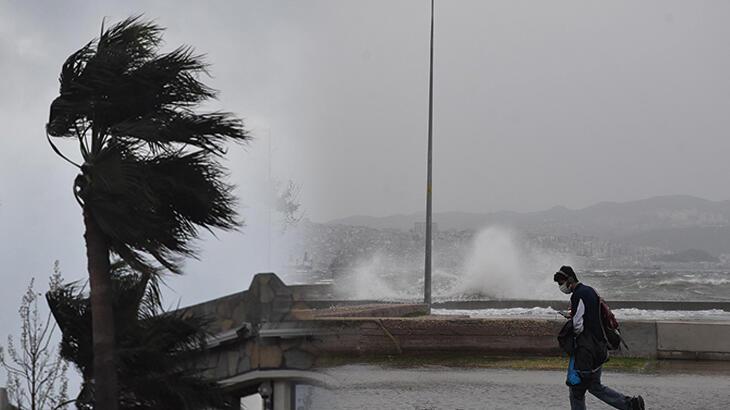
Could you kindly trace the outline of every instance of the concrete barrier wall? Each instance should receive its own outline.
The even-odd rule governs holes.
[[[612,351],[610,355],[621,357],[632,357],[657,358],[657,331],[656,322],[640,321],[622,321],[620,327],[622,336],[628,346],[628,350],[624,349],[620,351]]]
[[[320,327],[332,329],[328,335],[318,341],[321,353],[356,354],[396,354],[406,352],[443,352],[468,351],[499,355],[557,355],[561,353],[557,345],[556,336],[564,321],[555,320],[445,318],[333,318],[320,320]],[[625,321],[621,323],[623,336],[630,348],[626,350],[611,352],[612,356],[627,357],[730,360],[730,323],[663,322],[643,321]]]
[[[396,353],[406,351],[477,351],[489,354],[523,354],[546,355],[559,354],[556,336],[564,321],[547,319],[515,319],[444,317],[423,316],[419,317],[377,317],[316,319],[331,332],[320,341],[322,352],[353,353]],[[280,311],[287,313],[304,311],[309,307],[319,308],[343,305],[362,304],[363,301],[335,301],[327,298],[329,287],[318,285],[286,286],[277,279],[272,279],[267,275],[257,275],[259,284],[252,283],[251,289],[185,308],[191,314],[197,314],[214,319],[210,331],[215,334],[234,333],[245,322],[252,322],[251,316],[262,317],[262,321],[282,320],[271,315]],[[730,359],[730,323],[621,321],[622,333],[630,349],[614,354],[626,357],[712,359]],[[610,301],[612,308],[632,307],[641,309],[684,310],[722,309],[730,311],[730,302]],[[549,306],[561,308],[567,301],[500,300],[496,301],[459,301],[435,303],[434,307],[452,309],[468,309]],[[278,284],[275,288],[286,292],[285,304],[276,298],[269,282]],[[217,360],[216,368],[231,367],[232,360]]]
[[[730,360],[730,323],[666,322],[657,322],[657,348],[658,358],[700,359]]]
[[[322,355],[331,353],[344,354],[396,354],[404,352],[435,352],[468,351],[499,355],[517,354],[546,355],[559,353],[555,337],[562,324],[546,321],[527,321],[468,319],[377,318],[349,318],[345,319],[319,319],[319,327],[330,329],[327,335],[318,339],[317,344]]]

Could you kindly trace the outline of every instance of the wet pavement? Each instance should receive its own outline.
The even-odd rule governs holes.
[[[466,369],[433,367],[414,369],[398,369],[361,365],[351,365],[331,369],[327,372],[340,384],[336,389],[328,390],[318,387],[300,386],[297,390],[297,410],[382,410],[391,409],[420,410],[451,409],[569,409],[568,390],[564,383],[565,373],[561,371],[483,369]],[[602,383],[627,395],[640,394],[646,399],[646,409],[730,409],[730,363],[720,368],[708,371],[685,370],[673,368],[652,374],[621,373],[613,371],[604,371]],[[587,393],[586,402],[589,409],[604,409],[611,408]]]

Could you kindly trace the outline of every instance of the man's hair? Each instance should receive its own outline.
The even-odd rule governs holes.
[[[578,282],[577,276],[571,266],[564,265],[555,273],[554,277],[554,281],[557,282],[568,280],[574,283]]]

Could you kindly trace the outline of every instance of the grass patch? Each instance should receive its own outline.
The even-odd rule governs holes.
[[[491,368],[525,370],[566,370],[568,363],[568,357],[519,357],[513,356],[507,357],[482,355],[470,353],[433,353],[429,354],[375,355],[329,355],[318,359],[317,366],[323,368],[340,366],[348,364],[360,364],[377,365],[398,368],[409,368],[434,366],[468,368]],[[630,372],[646,372],[656,370],[658,361],[650,359],[613,357],[603,365],[603,369]]]

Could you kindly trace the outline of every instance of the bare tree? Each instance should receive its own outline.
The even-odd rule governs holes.
[[[67,408],[67,396],[68,380],[66,375],[67,363],[63,360],[53,342],[56,326],[49,311],[43,318],[38,307],[38,301],[41,294],[34,291],[34,279],[31,280],[22,298],[19,313],[21,320],[21,332],[17,346],[12,335],[8,335],[7,348],[0,347],[0,366],[7,371],[8,391],[11,401],[15,402],[19,410],[62,409]],[[50,283],[52,289],[60,282],[59,264],[56,261]]]

